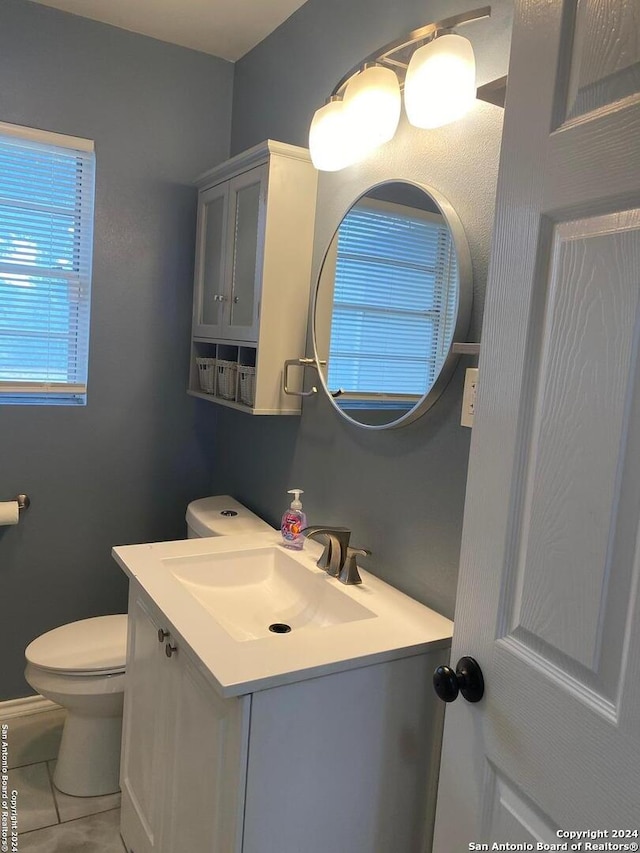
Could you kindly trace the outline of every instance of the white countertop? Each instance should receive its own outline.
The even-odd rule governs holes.
[[[187,645],[213,679],[223,697],[237,696],[293,682],[449,647],[453,628],[452,622],[360,568],[362,585],[346,585],[327,577],[327,583],[334,583],[341,591],[373,612],[374,617],[327,626],[307,627],[302,630],[241,641],[234,639],[176,578],[168,567],[173,559],[222,554],[281,545],[280,533],[266,533],[184,540],[114,547],[112,554],[126,574],[137,581],[165,616],[179,642]],[[301,570],[325,574],[314,565],[322,549],[318,542],[307,541],[303,552],[286,552],[301,562]]]

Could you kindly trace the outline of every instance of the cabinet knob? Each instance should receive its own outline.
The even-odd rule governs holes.
[[[173,654],[177,652],[177,646],[172,646],[168,641],[165,646],[165,652],[167,657],[170,658]]]
[[[241,299],[237,296],[234,296],[233,300],[234,304],[237,304],[240,300]]]
[[[159,627],[158,632],[158,642],[162,644],[165,640],[170,634],[170,632],[165,630]]]

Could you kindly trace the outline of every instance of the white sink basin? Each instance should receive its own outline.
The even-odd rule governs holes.
[[[244,641],[265,637],[272,633],[287,633],[311,627],[325,627],[347,622],[376,617],[372,611],[344,594],[334,580],[324,572],[312,572],[278,545],[234,554],[210,554],[171,558],[164,560],[171,573],[235,640]]]
[[[344,585],[315,565],[323,546],[308,540],[302,552],[292,552],[281,547],[279,532],[263,533],[114,547],[113,556],[131,580],[130,610],[136,607],[136,596],[141,588],[162,614],[156,626],[168,631],[173,645],[179,650],[187,646],[214,678],[223,697],[235,696],[305,679],[423,653],[426,649],[449,648],[453,623],[361,568],[362,585]],[[277,622],[292,629],[284,634],[268,630]]]

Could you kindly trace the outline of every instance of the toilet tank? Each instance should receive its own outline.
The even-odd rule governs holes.
[[[186,517],[188,538],[198,538],[239,534],[254,532],[273,532],[273,528],[243,505],[229,495],[207,497],[193,501],[187,506]]]

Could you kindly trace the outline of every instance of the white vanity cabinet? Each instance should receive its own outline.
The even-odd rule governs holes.
[[[191,363],[189,393],[255,414],[300,414],[300,398],[285,395],[282,389],[282,372],[284,360],[298,357],[305,351],[315,210],[317,175],[306,149],[269,140],[205,173],[196,182],[199,188],[194,291]]]
[[[375,850],[414,853],[430,849],[443,713],[431,690],[431,672],[447,655],[446,644],[413,655],[282,684],[248,694],[222,698],[215,680],[134,579],[130,578],[129,649],[122,755],[122,834],[129,853],[325,853],[330,850],[352,853],[371,853]],[[176,649],[168,659],[165,654],[166,643]],[[158,642],[158,629],[170,633]]]

